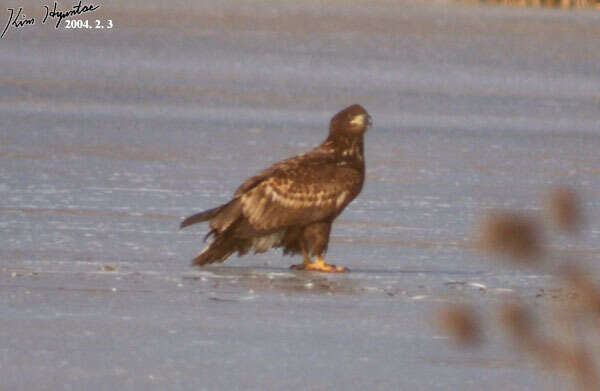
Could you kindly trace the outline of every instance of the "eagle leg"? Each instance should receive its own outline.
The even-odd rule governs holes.
[[[292,265],[291,269],[301,270],[327,272],[343,272],[348,270],[346,268],[333,265],[326,264],[322,256],[323,253],[326,252],[331,226],[331,222],[318,222],[305,227],[302,233],[302,237],[299,241],[299,245],[303,256],[303,264]],[[309,255],[309,250],[311,254],[315,255],[315,261],[311,262]]]
[[[304,246],[300,242],[301,252],[302,250],[303,262],[300,264],[294,264],[290,266],[290,269],[301,270],[305,270],[307,266],[311,264],[312,263]]]

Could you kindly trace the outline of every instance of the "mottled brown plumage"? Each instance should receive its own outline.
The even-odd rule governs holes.
[[[322,257],[327,249],[332,222],[360,192],[364,183],[365,171],[363,135],[371,124],[371,117],[361,105],[352,105],[336,114],[331,120],[328,138],[320,145],[310,151],[276,163],[248,179],[238,188],[230,201],[218,207],[188,217],[181,223],[181,227],[209,220],[211,242],[191,262],[198,266],[215,262],[222,262],[234,252],[241,256],[251,250],[258,254],[274,247],[282,247],[284,254],[303,254],[303,263],[294,267],[301,269],[327,271],[341,271],[345,269],[325,264]],[[315,262],[310,261],[311,256],[315,256]]]

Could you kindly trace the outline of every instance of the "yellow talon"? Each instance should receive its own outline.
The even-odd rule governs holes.
[[[322,257],[317,256],[314,262],[310,262],[309,258],[304,258],[303,264],[293,265],[291,267],[292,269],[301,270],[307,270],[325,272],[334,273],[345,272],[347,269],[343,267],[340,267],[333,265],[326,264]]]

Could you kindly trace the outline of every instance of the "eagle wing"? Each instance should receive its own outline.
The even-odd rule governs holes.
[[[272,231],[281,228],[294,225],[304,225],[313,222],[336,217],[343,209],[361,190],[364,177],[364,173],[355,168],[345,166],[343,163],[321,158],[312,159],[307,156],[287,160],[265,170],[258,175],[249,179],[235,192],[241,201],[242,212],[254,229],[261,231]]]

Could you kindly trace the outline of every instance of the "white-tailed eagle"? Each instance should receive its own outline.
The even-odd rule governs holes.
[[[216,262],[222,262],[236,251],[241,256],[251,250],[257,253],[262,253],[273,247],[282,247],[284,254],[302,254],[304,263],[291,266],[298,269],[332,272],[342,272],[344,268],[326,264],[323,258],[328,246],[332,222],[360,192],[363,186],[365,174],[363,135],[371,124],[371,117],[361,105],[351,105],[338,113],[331,119],[328,138],[314,149],[276,163],[248,179],[238,188],[230,201],[217,207],[188,217],[182,221],[181,228],[200,222],[209,221],[210,230],[205,239],[211,237],[210,242],[191,262],[199,266]]]

